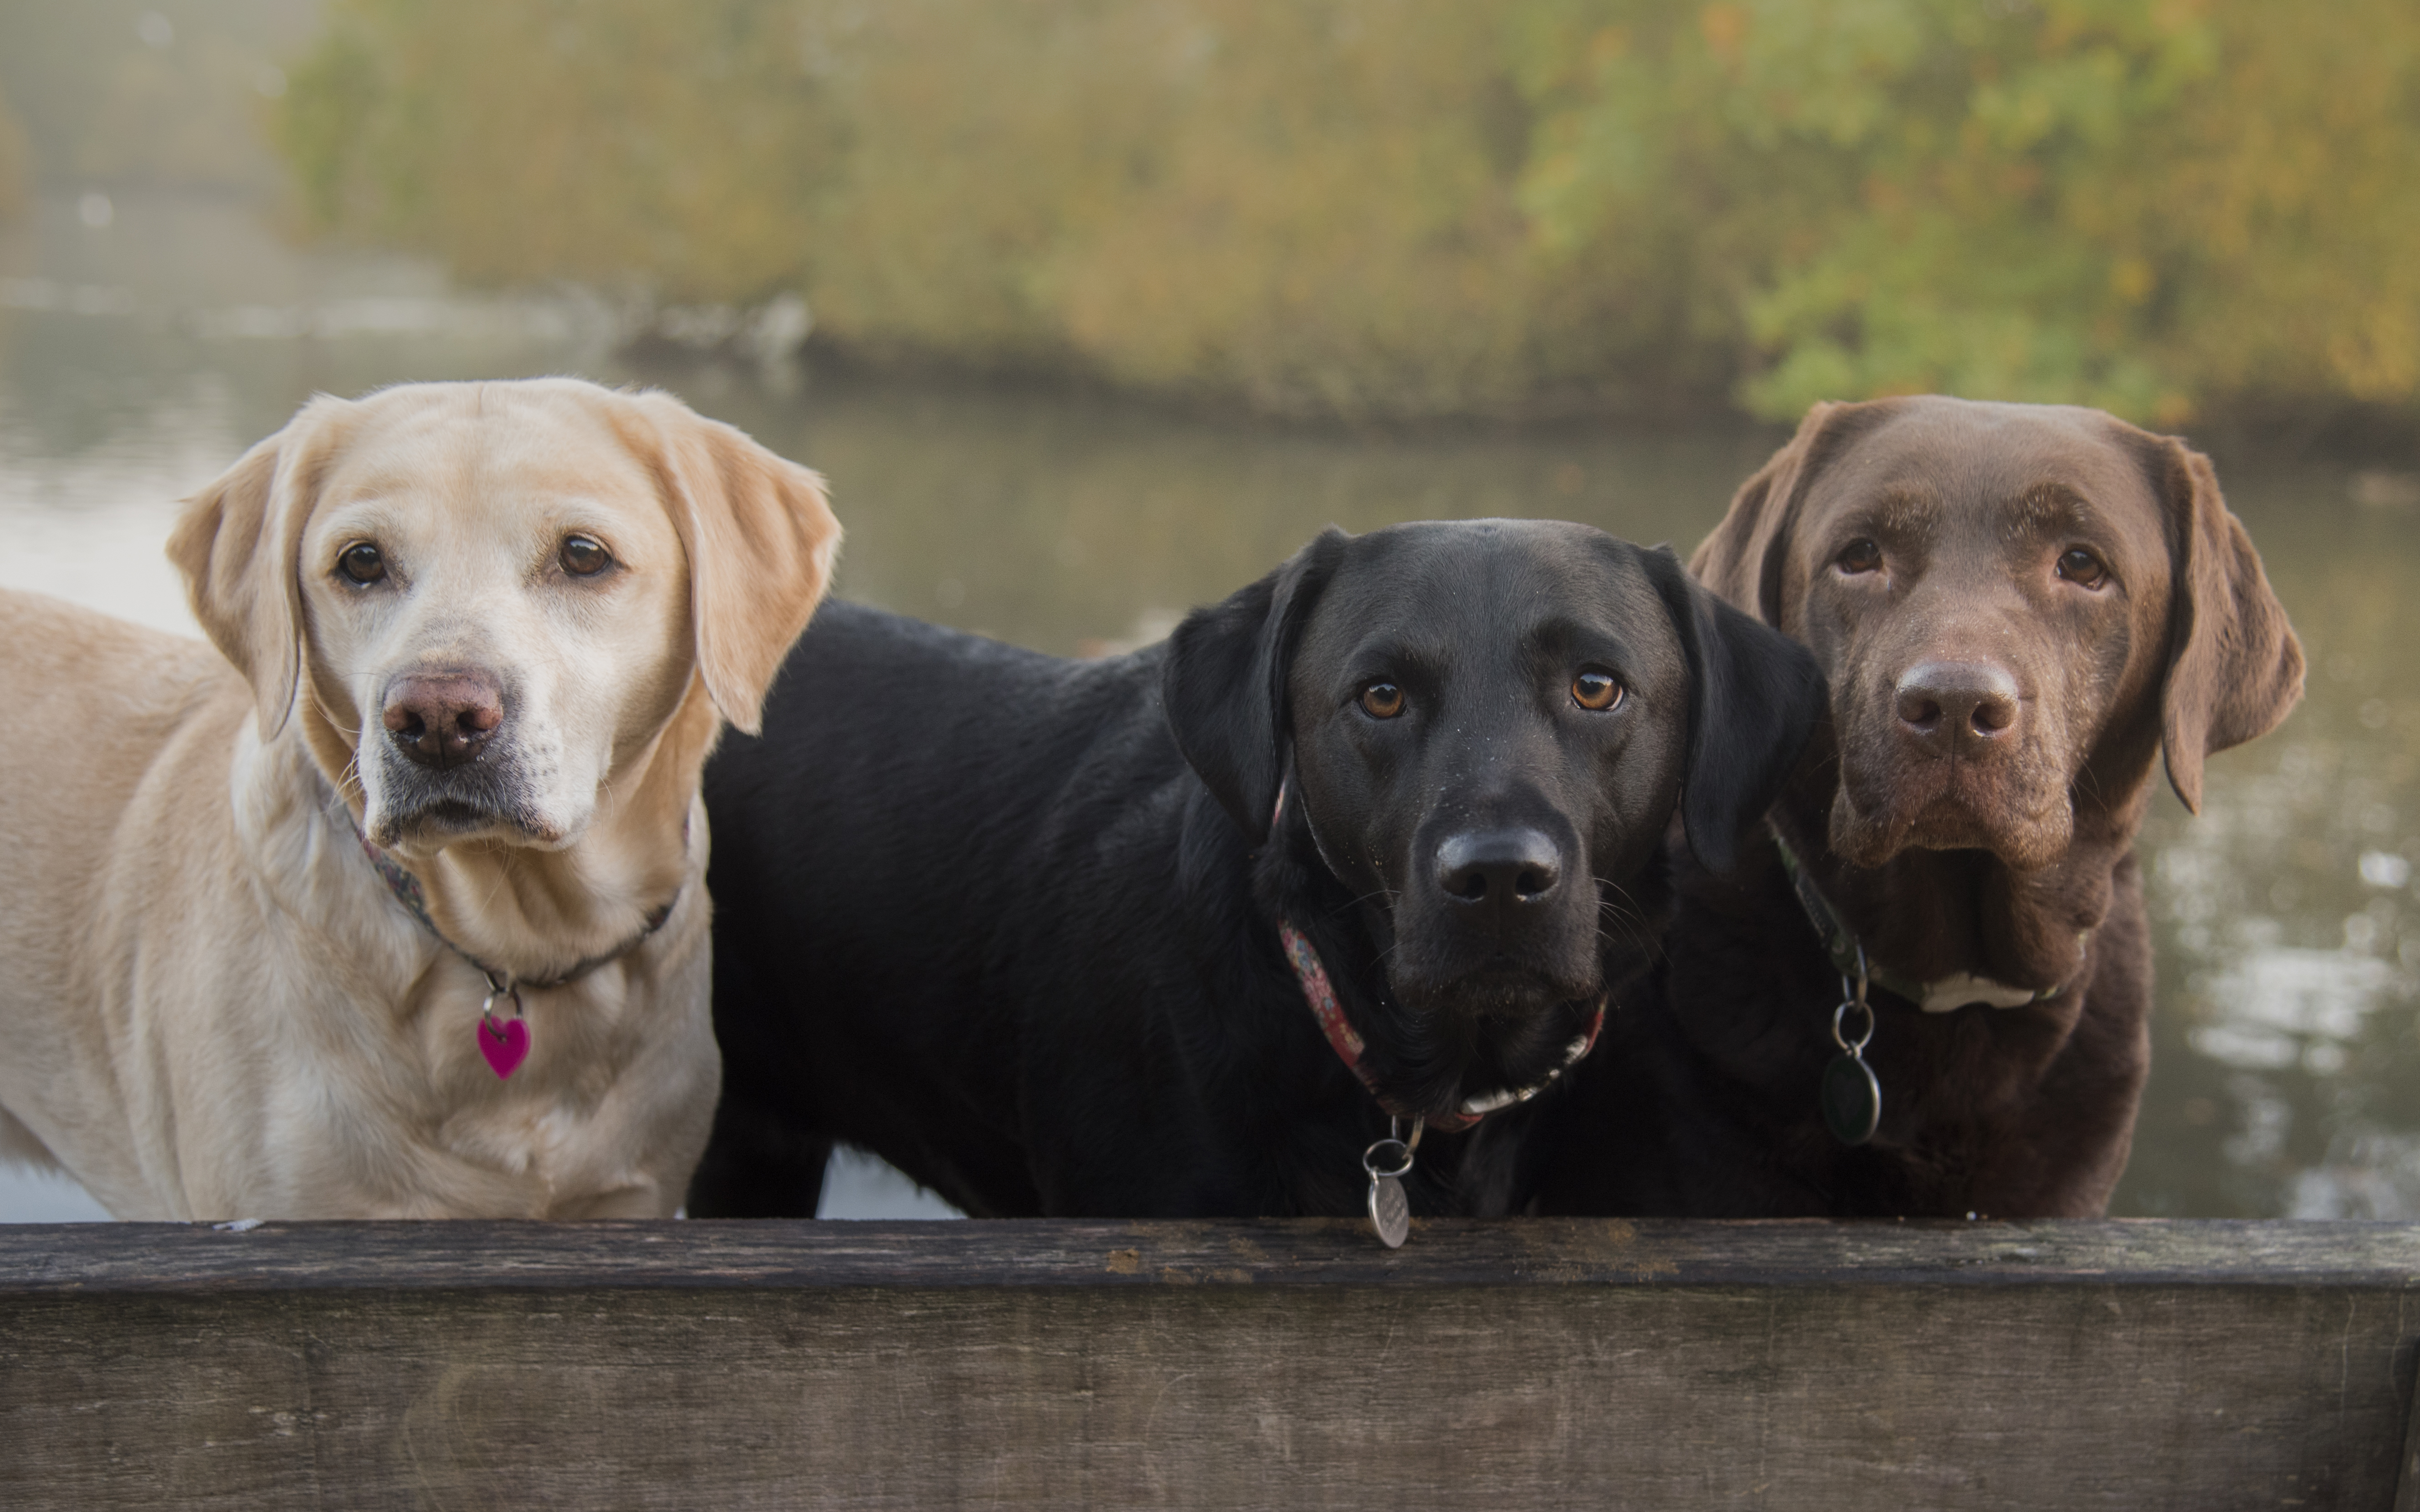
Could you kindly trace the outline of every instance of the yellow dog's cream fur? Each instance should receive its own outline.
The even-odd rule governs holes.
[[[706,1140],[721,1072],[709,1018],[707,838],[697,779],[722,719],[753,729],[768,685],[823,591],[840,534],[814,475],[663,395],[550,380],[396,387],[356,402],[319,397],[190,502],[168,548],[217,651],[30,594],[0,594],[0,701],[13,730],[0,756],[0,1154],[60,1165],[123,1218],[671,1215]],[[385,687],[398,675],[471,668],[502,680],[506,716],[486,755],[520,795],[508,811],[431,818],[398,806],[408,771],[380,724]],[[406,912],[364,856],[365,833],[421,882],[435,924],[466,952],[527,980],[548,980],[641,934],[652,911],[678,899],[659,930],[567,986],[524,991],[532,1054],[509,1081],[496,1078],[475,1045],[484,979]],[[604,543],[615,565],[590,579],[561,570],[561,541],[572,532]],[[365,590],[335,570],[346,548],[378,545],[390,578]]]

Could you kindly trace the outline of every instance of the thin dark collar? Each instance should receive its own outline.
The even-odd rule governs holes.
[[[1281,944],[1318,1025],[1332,1049],[1391,1118],[1420,1121],[1442,1133],[1461,1132],[1476,1125],[1488,1114],[1530,1100],[1590,1053],[1602,1031],[1608,999],[1599,998],[1585,1034],[1570,1041],[1561,1063],[1530,1086],[1466,1097],[1456,1111],[1443,1115],[1409,1113],[1382,1092],[1365,1059],[1366,1044],[1345,1017],[1319,956],[1307,936],[1288,920],[1278,925]]]
[[[2064,983],[2038,991],[2013,986],[1964,971],[1931,981],[1918,981],[1896,971],[1864,952],[1854,932],[1826,896],[1776,825],[1768,820],[1767,828],[1802,910],[1824,947],[1835,969],[1847,980],[1862,971],[1875,984],[1929,1012],[1948,1012],[1978,1002],[2001,1009],[2027,1006],[2054,999],[2064,990]]]
[[[422,882],[365,837],[339,797],[333,806],[341,810],[367,859],[397,902],[437,941],[482,974],[493,991],[504,995],[523,987],[541,990],[565,986],[631,952],[664,926],[679,899],[683,888],[676,888],[670,898],[646,915],[641,931],[608,951],[582,959],[563,974],[545,980],[528,980],[489,964],[448,937],[430,917]]]

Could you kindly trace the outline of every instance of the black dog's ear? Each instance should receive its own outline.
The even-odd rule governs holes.
[[[1219,603],[1193,610],[1171,634],[1163,680],[1165,712],[1180,751],[1208,789],[1255,845],[1267,836],[1285,762],[1287,677],[1303,624],[1342,555],[1349,535],[1331,526],[1276,570]]]
[[[1641,551],[1642,564],[1660,595],[1684,651],[1692,690],[1682,810],[1689,846],[1700,863],[1718,873],[1732,870],[1743,834],[1759,821],[1777,796],[1827,705],[1824,679],[1811,653],[1800,643],[1735,609],[1693,579],[1668,548]]]

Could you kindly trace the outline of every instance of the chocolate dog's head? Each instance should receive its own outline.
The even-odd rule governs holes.
[[[2055,864],[2074,840],[2079,790],[2131,837],[2154,750],[2164,746],[2170,780],[2189,807],[2198,807],[2204,756],[2259,735],[2279,721],[2300,695],[2303,656],[2242,527],[2226,509],[2206,457],[2092,409],[1925,398],[1815,407],[1792,441],[1746,484],[1692,563],[1713,589],[1811,645],[1827,675],[1840,765],[1828,838],[1838,855],[1870,869],[1908,850],[1986,850],[2018,873]]]
[[[1595,1000],[1606,983],[1608,951],[1644,948],[1625,891],[1650,864],[1677,804],[1692,847],[1711,867],[1728,869],[1741,834],[1768,806],[1821,713],[1821,683],[1806,652],[1699,588],[1668,550],[1644,550],[1577,524],[1497,520],[1400,525],[1356,538],[1331,529],[1271,576],[1185,621],[1172,639],[1164,690],[1176,741],[1209,790],[1256,844],[1267,837],[1282,778],[1320,861],[1357,908],[1392,996],[1415,1020],[1404,1040],[1427,1046],[1434,1092],[1447,1094],[1480,1040],[1536,1041],[1540,1057],[1564,1044],[1543,1022],[1556,1006]],[[1512,1080],[1544,1072],[1498,1045],[1484,1071]]]

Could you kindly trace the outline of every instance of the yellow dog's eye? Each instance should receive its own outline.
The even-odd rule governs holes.
[[[593,577],[613,563],[611,554],[601,543],[583,535],[572,535],[566,538],[559,554],[560,563],[567,574],[579,577]]]
[[[1573,699],[1580,707],[1593,711],[1606,711],[1617,706],[1623,697],[1623,687],[1612,674],[1598,670],[1588,670],[1581,672],[1575,677],[1571,689]]]
[[[380,548],[363,541],[348,547],[340,555],[337,565],[339,573],[349,581],[357,585],[366,586],[384,579],[388,573]]]
[[[1377,719],[1390,719],[1402,715],[1405,705],[1405,696],[1399,686],[1381,680],[1366,686],[1360,694],[1358,702],[1365,713]]]

